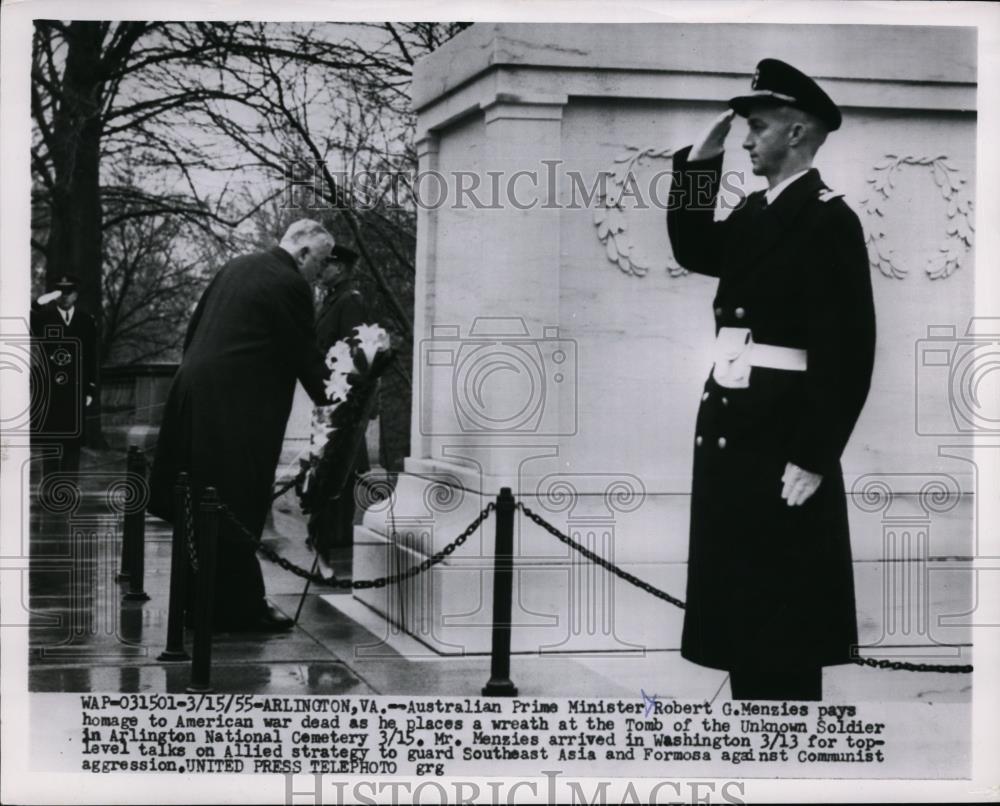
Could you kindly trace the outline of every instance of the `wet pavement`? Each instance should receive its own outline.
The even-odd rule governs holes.
[[[172,531],[170,525],[149,515],[145,522],[145,564],[142,588],[149,598],[145,601],[126,600],[130,582],[120,577],[123,519],[108,498],[109,480],[124,472],[124,455],[86,453],[80,480],[80,495],[45,506],[33,495],[28,533],[31,556],[29,576],[29,689],[33,691],[60,691],[183,692],[190,681],[190,662],[161,662],[157,656],[165,649]],[[361,694],[373,691],[339,657],[332,640],[324,644],[313,635],[317,620],[329,634],[328,616],[337,612],[323,603],[325,613],[317,614],[315,606],[306,607],[299,625],[290,632],[274,635],[251,633],[218,633],[213,640],[212,682],[216,690],[237,693]],[[264,562],[268,590],[301,590],[304,582],[295,577],[278,582],[274,577],[288,574]],[[294,554],[292,541],[269,530],[264,539],[284,554]],[[284,595],[271,600],[291,616],[298,604],[298,595]],[[349,549],[334,566],[339,573],[350,574]],[[311,557],[302,544],[296,560],[307,563]],[[350,639],[351,625],[342,624],[337,636]],[[190,654],[194,631],[185,630],[185,645]],[[325,592],[312,589],[306,603]]]

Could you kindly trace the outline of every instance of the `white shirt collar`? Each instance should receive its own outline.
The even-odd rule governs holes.
[[[765,194],[766,201],[769,205],[773,203],[783,190],[787,188],[790,184],[808,172],[809,169],[805,169],[788,177],[772,188],[768,189]]]
[[[68,324],[71,323],[75,309],[75,305],[72,308],[66,309],[59,308],[60,314],[64,322]]]

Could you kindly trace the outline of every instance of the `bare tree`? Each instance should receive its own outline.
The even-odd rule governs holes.
[[[195,294],[212,242],[223,251],[240,224],[257,219],[283,195],[290,166],[308,164],[320,172],[321,217],[361,253],[364,271],[381,320],[398,334],[405,363],[410,355],[415,227],[413,204],[359,204],[351,190],[352,178],[365,171],[406,172],[415,168],[409,89],[414,61],[461,31],[466,23],[242,23],[57,21],[41,20],[35,26],[32,77],[33,258],[48,276],[70,270],[80,275],[82,306],[104,314],[106,356],[168,355],[176,316],[180,317],[185,294]],[[137,239],[198,241],[199,247],[157,255]],[[141,317],[135,305],[154,305],[162,316]],[[170,280],[160,284],[151,266],[165,271]],[[409,379],[409,367],[400,366],[400,376]],[[296,217],[318,211],[299,209]]]

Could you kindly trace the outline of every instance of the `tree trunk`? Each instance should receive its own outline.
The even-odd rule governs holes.
[[[94,316],[100,327],[102,317],[101,296],[101,258],[102,246],[100,180],[100,148],[102,132],[101,112],[103,81],[101,74],[102,43],[107,29],[107,23],[92,21],[75,21],[68,25],[68,48],[58,107],[53,120],[53,147],[54,187],[51,195],[50,230],[46,253],[46,278],[51,285],[61,274],[73,273],[80,278],[78,307]],[[88,413],[86,441],[89,446],[101,446],[103,442],[100,426],[100,398],[98,394]]]

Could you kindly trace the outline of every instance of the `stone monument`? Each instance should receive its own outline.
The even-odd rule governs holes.
[[[450,543],[502,487],[593,551],[659,588],[684,598],[694,414],[711,359],[713,279],[684,273],[672,258],[664,224],[671,153],[692,141],[730,97],[745,91],[756,62],[765,55],[784,59],[817,78],[844,110],[844,128],[829,138],[816,163],[828,185],[844,194],[866,227],[880,332],[872,394],[843,459],[851,511],[861,641],[872,650],[907,644],[918,657],[950,657],[969,637],[973,574],[959,559],[973,554],[974,477],[969,434],[978,412],[955,396],[956,374],[974,372],[975,354],[992,325],[973,319],[973,213],[976,129],[975,32],[964,28],[907,29],[905,43],[890,26],[476,24],[418,64],[413,83],[420,167],[411,453],[390,504],[371,507],[355,533],[354,578],[369,578],[405,570]],[[682,613],[588,562],[520,515],[515,519],[514,652],[637,652],[679,648]],[[494,526],[491,519],[440,565],[401,584],[355,594],[385,618],[387,632],[403,629],[440,654],[486,653],[490,647]],[[745,172],[747,192],[759,186],[739,145],[746,126],[737,119],[726,156],[726,170]]]

